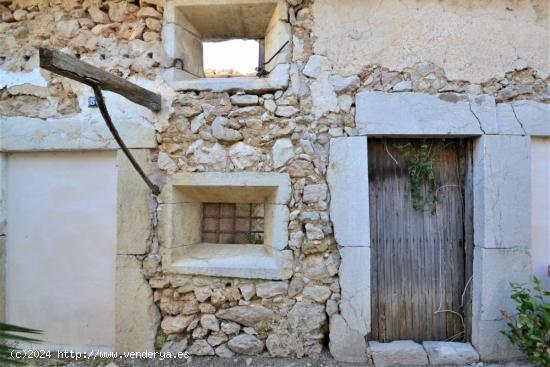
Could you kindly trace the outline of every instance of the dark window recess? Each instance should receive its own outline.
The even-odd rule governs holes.
[[[264,204],[238,204],[216,203],[203,203],[202,231],[202,242],[209,243],[242,244],[263,244],[264,234]]]

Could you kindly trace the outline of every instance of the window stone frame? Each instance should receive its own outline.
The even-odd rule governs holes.
[[[164,78],[169,81],[176,90],[197,90],[228,91],[245,90],[251,92],[264,93],[288,87],[289,67],[292,57],[292,29],[288,21],[288,4],[281,0],[168,0],[164,12],[164,21],[162,33],[163,46],[167,56],[175,60],[174,66],[164,72]],[[234,33],[221,31],[219,36],[214,34],[216,39],[246,38],[258,38],[258,34],[263,35],[264,43],[264,58],[267,62],[273,55],[273,60],[266,65],[267,77],[257,77],[205,78],[203,67],[202,35],[193,24],[193,20],[186,17],[185,8],[200,5],[206,13],[209,7],[214,8],[221,5],[238,6],[245,6],[254,14],[254,5],[265,6],[266,4],[274,7],[273,13],[267,22],[255,22],[254,16],[237,19],[247,25],[245,33]],[[222,21],[227,22],[236,22],[231,19],[236,14],[229,14]],[[183,69],[176,68],[178,58],[183,64]],[[258,31],[257,27],[265,27],[265,31]],[[219,22],[219,19],[212,19],[212,22]],[[285,42],[289,43],[281,49]],[[280,48],[280,53],[274,56]]]
[[[174,175],[164,187],[159,198],[159,218],[158,229],[163,270],[166,273],[237,277],[255,279],[289,279],[292,274],[292,251],[286,249],[288,242],[289,211],[287,206],[291,193],[290,176],[282,173],[256,173],[252,172],[232,173],[212,172],[208,173],[185,173]],[[251,203],[264,203],[264,244],[214,244],[201,242],[202,202]]]

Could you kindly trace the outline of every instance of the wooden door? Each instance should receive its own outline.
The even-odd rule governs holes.
[[[468,340],[470,335],[470,304],[473,238],[472,219],[472,185],[471,144],[468,140],[452,139],[369,139],[369,167],[372,299],[372,330],[371,339],[383,341],[410,339],[417,341],[432,340]],[[413,208],[411,190],[414,186],[409,175],[409,168],[418,168],[417,164],[410,163],[421,149],[434,159],[434,180],[423,181],[418,187],[422,197],[428,201],[423,208],[415,201],[417,208]]]

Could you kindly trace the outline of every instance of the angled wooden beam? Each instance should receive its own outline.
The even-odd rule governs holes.
[[[44,48],[39,48],[40,64],[41,67],[52,72],[80,82],[93,88],[98,87],[102,90],[107,90],[121,95],[133,102],[148,108],[155,112],[160,111],[161,107],[161,96],[128,81],[82,61],[70,55],[55,50]]]

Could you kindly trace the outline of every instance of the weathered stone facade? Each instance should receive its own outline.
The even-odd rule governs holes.
[[[15,0],[0,5],[0,151],[53,150],[60,144],[69,149],[116,149],[96,111],[86,106],[89,88],[38,69],[38,47],[52,47],[78,56],[84,61],[131,80],[163,96],[163,110],[156,115],[109,93],[106,100],[125,140],[134,148],[148,148],[138,155],[150,174],[161,187],[181,173],[226,172],[285,173],[290,179],[291,191],[286,206],[288,235],[278,240],[278,250],[286,250],[291,258],[288,275],[276,280],[180,274],[163,268],[163,238],[159,222],[164,203],[149,195],[130,173],[119,178],[120,195],[132,203],[119,199],[118,270],[120,285],[117,295],[117,349],[125,350],[155,348],[224,357],[268,353],[274,356],[302,357],[320,352],[329,335],[334,357],[354,363],[368,359],[365,339],[370,329],[370,278],[358,269],[370,260],[367,206],[358,207],[341,182],[363,182],[368,186],[367,161],[356,160],[355,152],[366,152],[366,135],[411,135],[439,135],[484,136],[483,148],[496,143],[490,135],[509,134],[516,140],[528,140],[527,135],[550,136],[549,113],[550,93],[549,62],[534,51],[517,63],[505,51],[504,63],[468,74],[469,62],[438,63],[439,57],[415,59],[413,49],[405,60],[380,63],[399,54],[388,53],[362,61],[353,55],[357,42],[371,37],[361,29],[349,30],[349,42],[339,33],[347,51],[340,54],[314,15],[333,25],[343,20],[326,21],[333,6],[329,1],[289,0],[285,20],[292,28],[291,61],[280,65],[283,72],[271,83],[254,83],[251,91],[240,88],[237,82],[199,91],[205,84],[190,82],[184,87],[166,76],[177,61],[167,56],[161,39],[167,6],[164,0],[116,1],[88,0]],[[524,251],[526,234],[520,232],[492,233],[491,228],[530,225],[514,222],[516,216],[500,218],[504,223],[484,223],[476,261],[490,263],[489,251]],[[521,5],[508,4],[534,29],[546,29],[544,40],[548,41],[548,13],[541,9],[545,3],[520,1]],[[496,310],[489,300],[480,307],[480,323],[497,321]],[[391,115],[376,108],[393,104],[400,109],[424,107],[425,115],[403,112]],[[482,6],[457,6],[464,17],[493,11]],[[501,348],[480,356],[489,360],[508,357]],[[432,2],[417,12],[423,16],[431,9],[453,7]],[[500,193],[487,192],[487,210],[491,210]],[[333,197],[349,202],[351,208],[331,205]],[[134,289],[142,305],[133,304],[127,288]],[[328,166],[332,153],[340,166]],[[528,249],[521,269],[528,269]],[[536,40],[520,49],[539,47]],[[504,195],[514,190],[503,184]],[[370,6],[354,0],[354,7]],[[353,59],[349,66],[344,65],[347,55]],[[429,120],[436,115],[444,121]],[[136,343],[127,342],[130,334]],[[141,263],[141,275],[135,268]],[[401,47],[389,44],[386,49]],[[482,282],[492,283],[490,276]]]

